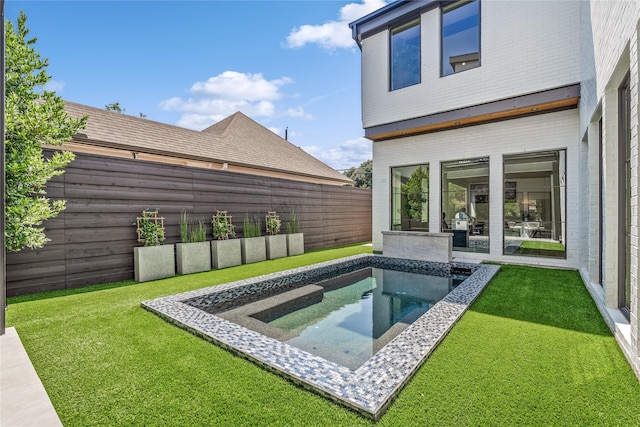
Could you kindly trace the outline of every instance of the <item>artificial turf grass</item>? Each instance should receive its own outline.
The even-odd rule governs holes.
[[[554,257],[565,257],[565,248],[563,244],[558,242],[554,242],[535,240],[523,240],[518,248],[517,247],[516,253],[522,255],[532,255]]]
[[[372,248],[356,245],[221,270],[126,286],[96,286],[97,290],[82,289],[71,295],[66,291],[49,293],[49,298],[20,302],[21,298],[9,298],[8,324],[15,326],[65,426],[114,425],[249,425],[296,424],[297,414],[284,408],[287,404],[324,413],[328,419],[340,424],[344,420],[358,420],[357,415],[303,390],[245,360],[175,327],[140,307],[143,300],[269,273],[360,253],[370,253]]]
[[[65,426],[116,425],[371,425],[369,421],[338,405],[294,385],[284,379],[172,325],[139,307],[142,300],[371,250],[367,248],[349,247],[223,270],[20,303],[9,303],[8,324],[16,327]],[[505,266],[400,394],[378,425],[640,425],[640,386],[589,297],[576,272]]]
[[[423,366],[386,415],[401,424],[415,420],[436,420],[443,425],[640,425],[640,385],[585,289],[577,272],[503,265],[501,270]],[[416,399],[424,402],[421,418],[415,415]]]

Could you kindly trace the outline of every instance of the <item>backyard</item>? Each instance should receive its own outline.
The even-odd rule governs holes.
[[[369,425],[373,423],[354,412],[313,393],[166,322],[140,307],[140,301],[370,251],[371,246],[353,245],[259,263],[145,283],[130,281],[8,299],[7,324],[16,328],[64,426],[119,425],[179,425],[183,426],[206,425]],[[505,265],[403,390],[378,424],[383,426],[474,425],[640,425],[640,384],[593,303],[577,272]]]

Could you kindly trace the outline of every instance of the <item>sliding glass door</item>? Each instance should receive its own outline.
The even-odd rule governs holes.
[[[522,256],[566,257],[566,195],[565,184],[566,150],[545,152],[525,153],[516,155],[504,156],[504,254]]]
[[[442,223],[441,227],[442,231],[453,233],[453,250],[462,251],[488,253],[489,249],[489,158],[479,158],[442,163],[442,178],[441,182],[442,190]]]

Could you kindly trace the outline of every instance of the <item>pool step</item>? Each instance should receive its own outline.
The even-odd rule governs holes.
[[[316,285],[309,285],[295,289],[221,313],[217,313],[218,316],[258,332],[269,337],[283,341],[290,339],[298,335],[297,334],[277,328],[268,324],[268,322],[291,312],[304,308],[322,301],[323,298],[324,288]]]

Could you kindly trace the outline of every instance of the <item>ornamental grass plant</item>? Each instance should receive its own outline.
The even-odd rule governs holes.
[[[261,226],[261,220],[257,217],[250,218],[248,214],[246,214],[243,224],[243,236],[246,238],[259,237],[262,235]]]
[[[193,243],[206,241],[206,228],[203,217],[195,221],[191,220],[189,215],[184,209],[181,213],[179,224],[179,229],[182,243]]]

